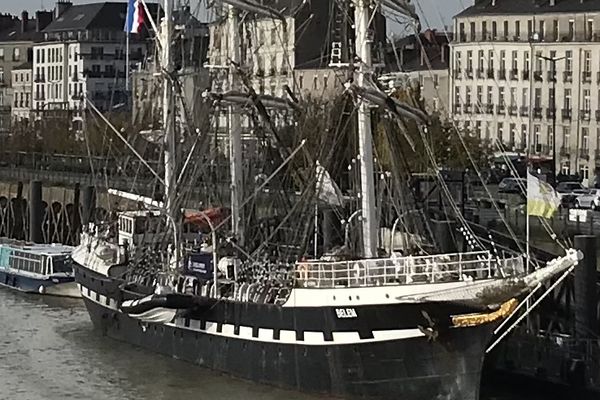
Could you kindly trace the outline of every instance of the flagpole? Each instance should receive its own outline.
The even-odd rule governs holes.
[[[125,84],[125,88],[127,95],[129,94],[130,74],[130,34],[129,30],[132,28],[130,26],[126,35],[126,44],[125,65],[125,77],[126,81]]]

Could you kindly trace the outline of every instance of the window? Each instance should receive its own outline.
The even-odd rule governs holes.
[[[468,71],[472,71],[473,67],[472,60],[472,52],[473,51],[469,50],[467,52],[467,69]]]
[[[455,86],[454,91],[454,101],[455,107],[460,105],[461,102],[460,97],[460,88],[459,86]]]
[[[505,62],[506,54],[505,50],[501,50],[500,53],[500,64],[499,69],[501,70],[505,70],[506,68]]]
[[[492,21],[492,40],[496,40],[497,38],[497,23],[496,21]]]
[[[518,39],[520,36],[520,21],[518,20],[516,21],[515,22],[515,37]]]
[[[570,110],[571,108],[571,89],[565,89],[564,92],[564,103],[563,108],[566,110]]]
[[[504,143],[503,130],[504,125],[503,122],[498,122],[497,129],[497,139],[499,143]]]
[[[549,127],[548,125],[548,146],[551,151],[553,149],[554,137],[553,128],[551,124]]]
[[[475,22],[471,22],[470,25],[470,39],[471,41],[475,41],[476,39],[476,33]]]
[[[539,36],[539,40],[544,40],[545,34],[545,21],[541,20],[539,22],[539,33],[538,31]]]
[[[591,71],[591,51],[589,50],[585,50],[584,53],[584,70],[586,73],[590,73]]]
[[[510,124],[509,133],[509,142],[510,146],[515,146],[516,140],[516,124],[512,123]]]
[[[583,92],[583,110],[586,112],[590,112],[591,108],[591,93],[589,89],[584,89]]]
[[[534,95],[534,108],[541,108],[541,96],[542,98],[541,88],[535,88]]]
[[[456,52],[455,61],[455,68],[457,72],[460,72],[461,70],[461,52],[459,51]]]
[[[488,105],[493,105],[493,88],[492,86],[488,86],[487,89],[487,96],[486,100]]]
[[[472,104],[471,93],[471,87],[469,86],[467,86],[466,89],[465,104],[469,106]]]
[[[298,78],[298,85],[300,89],[303,89],[303,75],[300,75]]]
[[[16,47],[13,50],[13,61],[20,61],[21,57],[21,55],[20,48]]]
[[[503,24],[503,39],[506,40],[508,39],[508,32],[509,30],[508,25],[508,21],[504,21]]]
[[[562,138],[562,145],[564,148],[568,148],[570,144],[570,127],[563,127]]]
[[[487,23],[486,21],[482,21],[482,40],[488,40],[487,29]]]
[[[276,28],[272,28],[271,31],[271,45],[275,45],[276,44],[277,34],[277,30]]]
[[[523,93],[522,100],[523,98],[523,103],[521,103],[523,106],[529,108],[529,89],[525,88],[523,88]]]
[[[0,82],[4,82],[4,67],[0,67]]]
[[[5,58],[4,52],[4,48],[0,48],[0,61],[4,61],[4,56]]]
[[[536,124],[535,126],[534,124],[533,146],[533,149],[536,150],[541,141],[541,129],[540,125]]]
[[[512,70],[516,71],[517,69],[518,71],[518,51],[512,51]]]
[[[587,20],[586,31],[586,39],[588,40],[592,40],[593,38],[594,23],[593,19],[589,19]]]
[[[477,103],[479,107],[482,104],[483,88],[482,86],[477,86],[477,95],[476,93],[477,99]]]
[[[527,26],[528,38],[531,39],[533,35],[533,22],[532,20],[528,20],[527,22]]]
[[[573,52],[570,50],[565,52],[565,69],[567,72],[571,72],[572,70]]]
[[[511,88],[510,89],[510,102],[512,107],[516,107],[517,101],[516,96],[517,98],[517,89],[513,87]]]
[[[536,51],[536,58],[535,62],[536,68],[536,72],[541,72],[542,70],[542,52],[540,51]]]
[[[559,39],[559,23],[557,19],[554,19],[553,22],[553,35],[552,39],[555,41],[558,41]]]
[[[568,35],[567,40],[574,40],[575,29],[574,26],[575,23],[574,20],[569,20],[568,25]]]
[[[526,124],[522,124],[521,127],[521,137],[520,139],[521,145],[520,147],[524,148],[528,135],[528,125]]]
[[[504,87],[500,87],[499,90],[499,100],[498,102],[499,106],[504,107],[505,105],[505,100]]]
[[[528,74],[530,70],[530,65],[529,52],[527,51],[525,52],[524,53],[524,71]]]
[[[493,71],[494,69],[494,52],[493,50],[489,50],[488,55],[488,69],[489,71]]]
[[[587,127],[582,127],[581,136],[581,149],[586,150],[590,149],[589,148],[589,128]]]
[[[459,40],[461,41],[465,41],[466,37],[465,32],[465,27],[464,23],[460,23],[459,26]]]
[[[483,50],[479,50],[478,53],[478,69],[482,71],[484,69],[485,59],[484,52]]]

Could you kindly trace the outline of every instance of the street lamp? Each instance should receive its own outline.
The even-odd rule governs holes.
[[[552,118],[552,130],[553,134],[552,143],[552,178],[555,185],[556,183],[556,164],[557,160],[556,153],[556,138],[557,134],[556,129],[556,116],[557,112],[556,101],[556,86],[557,76],[556,63],[561,60],[565,59],[567,57],[546,57],[541,55],[537,55],[538,58],[548,61],[552,64],[553,77],[552,82],[552,107],[553,111]]]

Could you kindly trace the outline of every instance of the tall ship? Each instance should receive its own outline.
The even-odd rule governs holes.
[[[163,174],[152,170],[163,195],[159,199],[138,194],[120,194],[136,201],[139,209],[120,211],[115,219],[91,223],[74,252],[75,277],[94,326],[109,337],[251,381],[308,392],[332,394],[346,398],[400,398],[408,400],[452,399],[478,400],[483,358],[501,323],[510,316],[530,292],[549,279],[572,270],[581,256],[575,249],[539,268],[531,268],[524,253],[501,253],[481,243],[465,225],[460,229],[466,250],[446,252],[447,246],[427,232],[427,216],[407,210],[402,193],[407,187],[400,178],[376,172],[371,117],[378,111],[394,124],[410,124],[427,145],[430,117],[412,104],[388,95],[377,86],[372,59],[372,23],[382,6],[418,25],[414,6],[403,0],[342,2],[341,15],[354,30],[351,62],[346,67],[344,101],[339,114],[346,118],[338,129],[322,129],[318,135],[303,135],[298,126],[314,132],[310,117],[320,111],[287,86],[283,97],[254,89],[255,69],[246,65],[254,58],[246,41],[264,20],[275,21],[272,41],[283,40],[302,30],[288,15],[310,14],[310,2],[284,1],[222,0],[219,16],[229,33],[227,64],[213,67],[226,79],[203,94],[211,118],[226,121],[229,170],[228,199],[194,207],[187,182],[197,182],[198,177],[220,172],[205,156],[219,150],[213,143],[211,129],[190,129],[186,112],[173,51],[182,32],[177,32],[172,0],[165,0],[158,44],[160,59],[156,74],[162,78],[161,128],[152,132],[164,154]],[[334,181],[344,173],[330,174],[336,149],[353,143],[357,149],[347,187],[355,185],[356,190],[342,190]],[[265,145],[250,158],[242,143],[242,130],[253,131]],[[428,146],[421,157],[432,160],[434,175],[444,182]],[[337,245],[324,239],[339,230]],[[251,162],[263,162],[258,169]]]

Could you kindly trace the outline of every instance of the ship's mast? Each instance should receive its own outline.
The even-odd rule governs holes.
[[[242,202],[243,182],[241,129],[240,112],[239,106],[233,104],[229,106],[229,151],[230,159],[231,191],[232,231],[240,246],[244,246],[244,232],[242,220],[243,219],[241,206]],[[236,77],[237,76],[236,69],[240,66],[241,55],[238,10],[231,6],[226,6],[228,9],[228,20],[229,54],[230,60],[229,75],[228,79],[229,83],[229,90],[237,90]]]
[[[174,253],[174,258],[170,260],[170,267],[177,267],[179,250],[177,240],[177,223],[179,214],[176,203],[176,189],[175,185],[176,175],[176,149],[175,124],[173,88],[171,79],[174,68],[171,50],[171,45],[173,33],[173,0],[164,0],[164,16],[162,24],[162,39],[161,53],[162,59],[162,67],[164,75],[163,100],[163,125],[165,142],[164,145],[165,183],[165,189],[164,202],[169,223],[173,235]]]
[[[363,251],[364,258],[371,258],[376,256],[377,236],[377,223],[375,215],[375,198],[371,119],[369,104],[364,100],[360,100],[358,112],[359,152],[360,164],[361,204]],[[369,6],[370,0],[354,0],[355,6],[355,40],[356,54],[359,63],[357,83],[359,87],[365,87],[365,79],[371,72],[372,68],[371,45],[368,37],[369,13]]]

